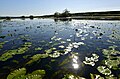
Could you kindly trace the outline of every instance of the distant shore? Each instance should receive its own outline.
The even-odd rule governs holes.
[[[106,12],[93,12],[79,13],[70,13],[69,16],[64,16],[64,17],[52,15],[37,16],[29,15],[31,16],[26,16],[12,17],[8,16],[2,17],[0,17],[0,19],[8,20],[13,19],[24,19],[22,20],[27,19],[41,18],[45,19],[43,18],[46,18],[59,19],[57,20],[61,19],[65,20],[63,19],[76,19],[85,20],[83,19],[90,20],[120,20],[120,11],[108,11]]]

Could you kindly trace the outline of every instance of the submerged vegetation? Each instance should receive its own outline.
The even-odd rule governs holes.
[[[10,73],[7,77],[7,79],[42,79],[46,73],[45,70],[38,70],[34,71],[31,73],[26,74],[27,71],[26,68],[22,68],[15,70]]]
[[[120,34],[119,28],[120,30],[120,22],[118,21],[113,22],[115,21],[110,22],[106,21],[94,21],[90,20],[90,21],[86,20],[82,21],[77,20],[60,22],[62,21],[54,22],[54,19],[42,19],[38,20],[34,19],[35,20],[30,20],[18,21],[20,20],[2,21],[0,23],[0,34],[1,32],[0,39],[0,75],[1,79],[119,79],[120,77],[120,56],[119,58],[120,52],[120,42],[119,38]]]
[[[9,50],[0,56],[0,61],[5,61],[13,57],[14,55],[26,53],[25,52],[30,49],[29,48],[31,45],[31,43],[27,42],[23,45],[23,46],[17,49],[11,50]]]

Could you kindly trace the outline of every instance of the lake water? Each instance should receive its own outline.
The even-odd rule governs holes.
[[[0,21],[0,78],[3,79],[7,79],[5,78],[12,79],[32,79],[32,77],[32,75],[37,75],[33,79],[41,79],[39,78],[48,79],[80,79],[84,78],[89,79],[95,79],[93,78],[100,79],[98,78],[105,79],[103,78],[110,79],[116,79],[120,78],[120,21],[115,21],[109,20],[111,21],[97,20],[83,20],[61,21],[55,21],[52,19],[45,19],[23,20],[19,20],[15,19],[17,20],[5,21]],[[37,73],[31,73],[38,70],[41,72]]]

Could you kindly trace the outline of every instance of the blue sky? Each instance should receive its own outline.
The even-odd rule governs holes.
[[[65,9],[68,8],[66,9],[71,10],[69,11],[73,13],[76,12],[82,12],[97,11],[106,11],[110,10],[114,11],[115,10],[119,10],[120,12],[120,0],[0,0],[0,16],[13,16],[28,15],[39,15],[52,14],[57,11],[60,12],[61,12]]]

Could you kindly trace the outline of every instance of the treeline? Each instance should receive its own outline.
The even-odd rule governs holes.
[[[8,16],[4,17],[0,17],[0,19],[4,19],[8,20],[13,19],[23,19],[23,20],[27,18],[31,19],[38,18],[59,18],[72,17],[70,18],[79,17],[83,17],[84,18],[85,16],[85,19],[92,18],[93,19],[94,18],[95,20],[97,15],[98,19],[101,18],[100,16],[103,16],[101,17],[107,19],[105,18],[109,19],[109,16],[111,19],[111,17],[116,19],[120,19],[120,11],[113,11],[99,12],[91,12],[77,13],[70,13],[70,11],[66,9],[61,13],[57,12],[56,12],[52,15],[36,16],[30,15],[31,16],[26,16],[12,17]]]
[[[71,15],[70,10],[69,12],[66,8],[63,12],[63,13],[56,12],[54,13],[54,17],[58,17],[56,18],[61,17],[70,17]]]
[[[27,18],[32,19],[33,19],[37,16],[29,15],[31,16],[25,16],[13,17],[8,16],[4,17],[0,17],[0,19],[4,19],[8,20],[15,19],[23,19],[23,20]]]
[[[75,16],[120,16],[120,11],[107,11],[103,12],[91,12],[79,13],[73,13],[70,15]]]

